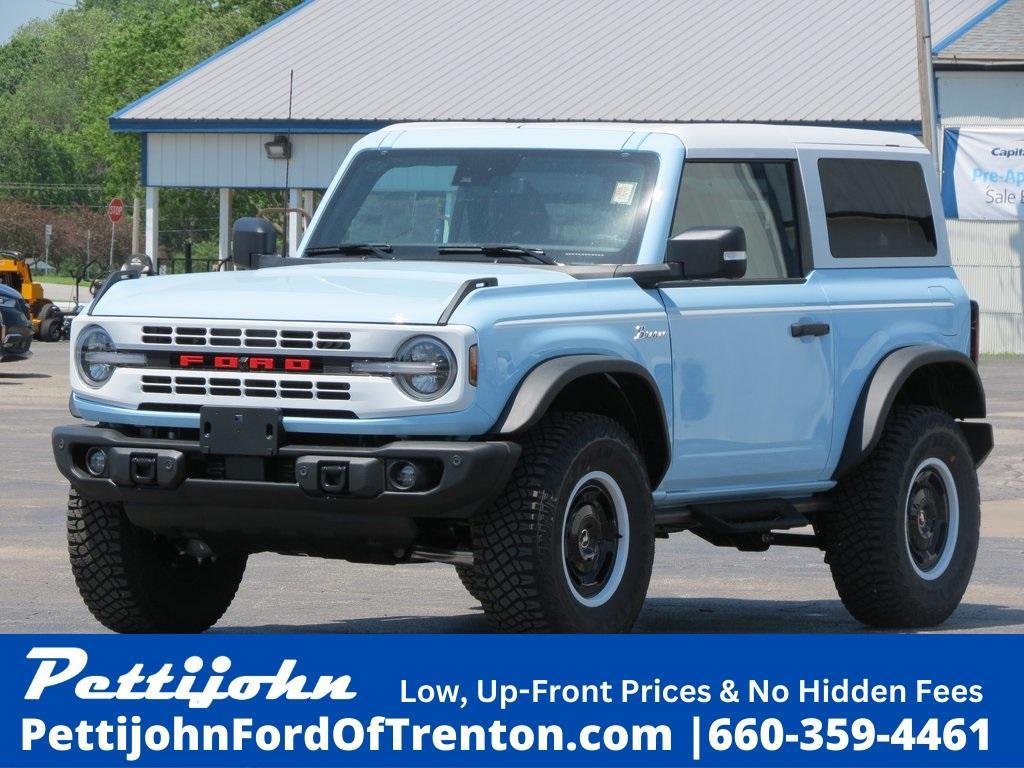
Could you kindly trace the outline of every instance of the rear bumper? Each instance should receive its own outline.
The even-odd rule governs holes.
[[[412,545],[423,520],[464,521],[489,505],[508,480],[521,452],[517,443],[497,441],[465,442],[398,440],[376,448],[327,446],[283,445],[273,458],[203,455],[198,441],[133,437],[108,428],[75,425],[55,428],[51,443],[58,468],[84,498],[123,503],[130,519],[138,526],[168,535],[242,541],[247,549],[349,556],[349,546],[390,551]],[[412,460],[429,469],[430,480],[425,490],[397,491],[388,481],[389,468],[395,460]],[[93,477],[85,468],[85,456],[90,448],[104,448],[108,459],[105,477]],[[330,468],[339,490],[329,493],[322,489],[324,467]],[[336,468],[343,467],[339,484]]]

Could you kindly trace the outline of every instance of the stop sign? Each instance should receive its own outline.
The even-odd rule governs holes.
[[[122,219],[124,214],[125,204],[121,198],[114,197],[108,205],[107,212],[108,219],[113,223],[116,223]]]

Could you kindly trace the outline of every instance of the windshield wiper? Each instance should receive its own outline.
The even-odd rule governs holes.
[[[307,248],[303,254],[309,256],[334,255],[366,255],[384,258],[381,254],[387,254],[392,252],[392,246],[388,243],[344,243],[335,245]]]
[[[515,257],[527,260],[531,259],[543,264],[554,265],[558,263],[554,258],[546,254],[543,249],[526,247],[515,245],[489,244],[485,245],[456,245],[439,247],[438,253],[444,255],[467,254],[479,254],[489,256],[504,256]]]

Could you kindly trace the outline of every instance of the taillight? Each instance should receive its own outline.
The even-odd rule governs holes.
[[[980,351],[980,308],[978,302],[972,300],[970,303],[970,356],[976,365],[979,361]]]

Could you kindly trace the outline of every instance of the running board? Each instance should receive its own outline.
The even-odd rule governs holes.
[[[773,544],[790,546],[819,547],[815,534],[782,534],[775,531],[804,527],[810,524],[809,515],[829,509],[828,499],[813,497],[804,500],[769,499],[717,502],[698,502],[679,507],[656,510],[655,522],[660,532],[666,534],[671,531],[689,530],[716,546],[734,547],[746,551],[764,551]]]

